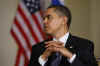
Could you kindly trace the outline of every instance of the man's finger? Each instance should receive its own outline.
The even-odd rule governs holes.
[[[45,42],[45,44],[57,44],[62,45],[63,43],[59,41],[47,41],[49,42]]]
[[[51,43],[53,44],[48,44],[44,47],[63,47],[63,45],[59,44],[55,44]]]
[[[52,52],[59,52],[60,48],[54,47],[55,46],[51,46],[46,49]]]

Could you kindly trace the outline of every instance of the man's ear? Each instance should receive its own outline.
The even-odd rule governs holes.
[[[66,24],[68,20],[69,19],[65,16],[63,16],[63,24]]]

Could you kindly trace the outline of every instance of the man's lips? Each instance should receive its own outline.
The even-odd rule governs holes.
[[[46,30],[50,29],[46,26],[43,28]]]
[[[48,28],[45,28],[45,30],[48,30]]]
[[[48,26],[44,25],[44,28],[48,28]]]

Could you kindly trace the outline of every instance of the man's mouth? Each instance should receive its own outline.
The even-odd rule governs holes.
[[[44,28],[46,32],[49,28],[47,26],[44,27]]]
[[[48,28],[48,26],[44,25],[44,28]]]

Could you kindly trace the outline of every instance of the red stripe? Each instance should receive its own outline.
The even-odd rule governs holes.
[[[36,24],[38,28],[41,33],[41,35],[43,38],[44,40],[45,38],[44,33],[42,28],[41,27],[37,18],[33,13],[32,15],[32,19],[33,17],[34,21]]]
[[[27,34],[25,34],[25,33],[21,26],[17,20],[16,17],[14,21],[16,22],[14,22],[18,28],[18,29],[23,37],[24,37],[25,40],[28,48],[31,52],[32,48],[32,47],[27,36]]]
[[[20,41],[13,31],[13,29],[11,29],[11,33],[14,38],[15,39],[17,44],[19,48],[22,48],[21,42]]]
[[[18,44],[18,46],[20,49],[19,49],[16,57],[16,61],[15,66],[19,66],[20,58],[22,51],[20,50],[22,48],[20,40],[18,38],[13,31],[13,29],[11,29],[11,33],[14,38],[15,39],[17,44]]]
[[[15,66],[19,66],[20,59],[22,51],[19,49],[16,57],[16,61]]]
[[[20,7],[19,6],[18,10],[22,17],[24,21],[28,27],[30,32],[31,32],[32,36],[36,42],[39,42],[39,40],[36,35],[29,22],[29,21]]]
[[[28,66],[29,62],[29,59],[27,58],[26,51],[22,52],[24,53],[24,59],[25,57],[24,66]]]
[[[16,56],[16,63],[15,66],[19,66],[19,63],[21,58],[20,57],[21,57],[21,55],[23,53],[25,58],[25,65],[27,65],[29,60],[27,57],[26,53],[23,47],[22,47],[20,40],[18,39],[18,37],[15,35],[15,33],[13,32],[13,29],[11,29],[11,33],[13,37],[13,36],[17,43],[19,48],[17,56]],[[27,62],[26,61],[27,61]],[[27,63],[27,64],[26,64]]]

